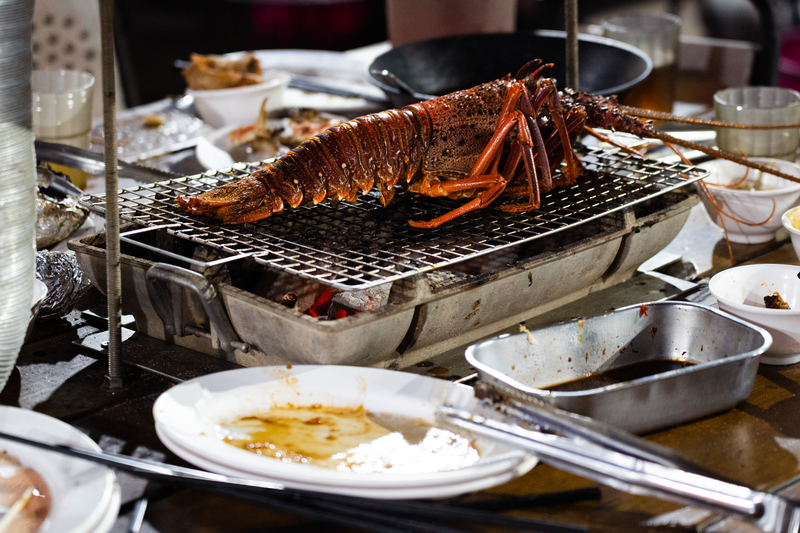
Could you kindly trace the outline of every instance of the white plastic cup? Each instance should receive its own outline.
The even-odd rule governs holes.
[[[71,145],[83,148],[89,148],[89,133],[91,129],[93,93],[95,80],[93,76],[85,71],[63,70],[36,70],[32,72],[31,82],[32,88],[32,117],[34,134],[37,139]]]
[[[729,123],[755,125],[800,124],[800,93],[790,89],[774,87],[741,87],[719,90],[714,96],[714,107],[716,120]],[[725,128],[716,128],[716,143],[720,150],[740,155],[742,152],[749,157],[767,157],[794,161],[800,141],[800,129],[794,128],[771,130],[749,130]]]

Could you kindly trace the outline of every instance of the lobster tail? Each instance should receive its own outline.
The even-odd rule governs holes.
[[[394,197],[396,184],[402,179],[408,183],[420,167],[430,135],[430,120],[424,110],[405,108],[400,110],[391,110],[365,116],[332,127],[304,142],[293,150],[247,177],[195,196],[179,196],[176,200],[179,206],[197,215],[215,215],[225,223],[235,224],[256,221],[280,212],[287,206],[294,208],[309,204],[316,204],[327,198],[334,202],[344,201],[356,202],[359,189],[364,195],[377,185],[384,206]]]

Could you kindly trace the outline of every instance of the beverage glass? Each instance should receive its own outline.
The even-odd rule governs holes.
[[[611,15],[602,20],[603,33],[605,37],[630,44],[644,51],[653,61],[653,70],[647,78],[633,89],[623,101],[625,105],[669,113],[672,109],[675,98],[675,82],[681,20],[678,16],[667,13],[628,12]]]
[[[39,140],[70,145],[86,149],[90,146],[89,134],[91,129],[93,93],[95,80],[91,74],[80,71],[59,69],[61,70],[33,70],[31,79],[32,101],[32,119],[34,136]],[[77,187],[85,188],[86,174],[80,171],[59,167],[54,170],[68,174]]]
[[[790,89],[774,87],[742,87],[719,90],[714,96],[715,120],[722,122],[752,125],[765,125],[796,124],[800,123],[800,93]],[[719,149],[730,153],[743,154],[753,157],[767,157],[794,161],[800,140],[800,131],[797,127],[774,130],[753,130],[722,128],[716,128],[716,141]]]
[[[387,29],[389,40],[394,47],[411,42],[453,35],[479,33],[507,33],[515,31],[517,18],[517,0],[386,0],[386,9]]]

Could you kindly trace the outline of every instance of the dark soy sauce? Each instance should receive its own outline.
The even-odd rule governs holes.
[[[542,388],[545,390],[563,392],[583,391],[603,387],[682,368],[695,365],[691,362],[676,360],[649,360],[622,366],[566,382]]]

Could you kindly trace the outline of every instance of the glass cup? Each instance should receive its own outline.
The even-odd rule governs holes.
[[[453,35],[480,33],[506,33],[515,31],[517,18],[517,0],[387,0],[385,8],[389,41],[394,47],[411,42]]]
[[[605,37],[630,44],[644,51],[653,61],[653,69],[650,75],[632,90],[622,103],[635,107],[670,113],[675,99],[675,83],[681,22],[680,17],[667,13],[628,12],[611,15],[602,20],[603,33]]]
[[[85,71],[63,70],[33,70],[31,79],[33,132],[36,138],[45,141],[70,145],[86,149],[90,146],[89,134],[91,129],[93,94],[95,80],[93,76]],[[76,186],[82,188],[86,187],[86,174],[77,170],[53,165],[54,169],[68,175]]]
[[[765,125],[796,124],[800,123],[800,93],[790,89],[771,87],[742,87],[719,90],[714,96],[715,119],[722,122],[753,125]],[[716,128],[716,142],[720,150],[741,155],[742,151],[746,156],[759,157],[767,157],[794,161],[800,141],[800,129],[794,128],[771,130],[749,130],[725,128]]]

